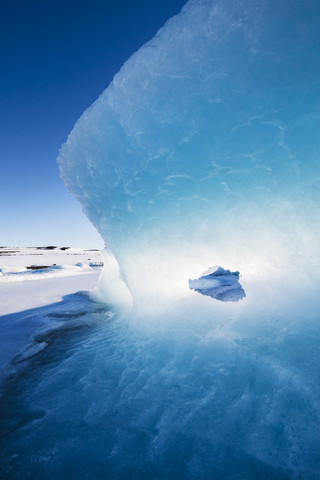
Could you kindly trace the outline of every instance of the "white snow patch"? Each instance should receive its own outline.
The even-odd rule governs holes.
[[[102,261],[101,252],[78,249],[59,250],[61,249],[50,250],[31,248],[9,248],[0,247],[0,315],[5,315],[61,301],[64,295],[72,294],[80,290],[91,290],[96,286],[101,270]],[[28,266],[46,266],[48,267],[34,270],[27,269]]]

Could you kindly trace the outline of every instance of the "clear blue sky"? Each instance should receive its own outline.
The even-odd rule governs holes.
[[[54,0],[8,0],[1,2],[0,13],[0,100],[1,104],[0,113],[0,245],[23,246],[32,246],[52,244],[91,247],[103,247],[103,242],[82,212],[78,204],[65,189],[60,179],[56,159],[60,147],[66,139],[74,124],[85,109],[100,95],[129,56],[153,36],[166,20],[180,11],[186,0]]]

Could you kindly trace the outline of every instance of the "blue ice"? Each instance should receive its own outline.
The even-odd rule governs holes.
[[[319,3],[314,1],[190,0],[179,15],[169,20],[156,36],[129,59],[95,103],[79,119],[60,152],[59,163],[63,180],[105,240],[104,271],[94,294],[70,296],[60,304],[1,318],[0,329],[8,347],[2,349],[4,379],[1,385],[2,438],[0,465],[2,478],[27,479],[213,479],[222,480],[318,479],[320,470],[320,428],[319,215],[320,121]],[[236,289],[244,297],[239,301],[217,301],[207,293],[232,295]],[[210,270],[202,274],[211,265],[221,265],[226,271]]]
[[[293,479],[317,479],[320,469],[319,455],[320,435],[319,355],[320,326],[316,303],[293,309],[288,316],[272,315],[263,308],[244,313],[213,309],[211,319],[202,312],[188,312],[179,318],[165,317],[151,323],[149,318],[132,321],[110,313],[84,295],[70,295],[61,303],[1,318],[0,339],[4,338],[6,327],[15,322],[24,333],[25,341],[16,352],[11,351],[6,368],[8,375],[1,385],[0,407],[1,419],[0,477],[6,479],[119,479],[244,479],[248,480]],[[228,304],[194,293],[197,298],[210,301],[210,305],[223,307],[244,305],[243,301]]]
[[[278,292],[284,282],[289,289],[304,285],[309,289],[319,282],[319,268],[306,269],[306,265],[319,266],[319,137],[319,96],[320,88],[319,5],[315,0],[271,1],[190,0],[176,17],[170,19],[151,41],[146,44],[127,61],[105,91],[81,116],[60,152],[59,163],[62,177],[68,189],[81,203],[85,212],[106,242],[108,260],[114,255],[119,265],[119,274],[129,288],[137,309],[153,305],[159,308],[189,294],[188,279],[198,277],[209,265],[221,265],[241,273],[248,283],[263,278],[264,285]],[[115,275],[107,276],[108,265],[100,282],[100,298],[115,299],[115,289],[108,295],[108,286],[115,285]],[[119,282],[120,296],[130,303],[132,299]],[[247,286],[249,298],[251,286]]]

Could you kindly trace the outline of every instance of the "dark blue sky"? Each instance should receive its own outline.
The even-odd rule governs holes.
[[[36,0],[24,1],[7,0],[0,3],[0,60],[1,64],[0,87],[1,108],[0,115],[1,140],[0,145],[1,172],[0,195],[0,245],[21,245],[70,244],[74,246],[102,246],[102,242],[74,199],[67,193],[60,179],[56,159],[60,147],[83,111],[100,95],[129,56],[153,36],[166,20],[180,11],[186,0],[119,0],[115,1],[85,0]]]

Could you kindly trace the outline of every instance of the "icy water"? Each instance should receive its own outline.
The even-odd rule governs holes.
[[[253,312],[246,309],[244,301],[230,306],[202,296],[203,301],[212,301],[210,316],[202,313],[154,320],[140,318],[126,319],[112,315],[83,295],[71,295],[58,304],[1,318],[2,353],[10,360],[2,371],[1,420],[1,479],[247,479],[320,479],[320,399],[319,390],[320,330],[318,318],[312,307],[293,309],[294,313],[283,316],[272,315],[263,309]],[[22,336],[25,331],[24,345],[19,346],[19,355],[8,352]],[[201,295],[194,294],[193,299],[200,302]]]

